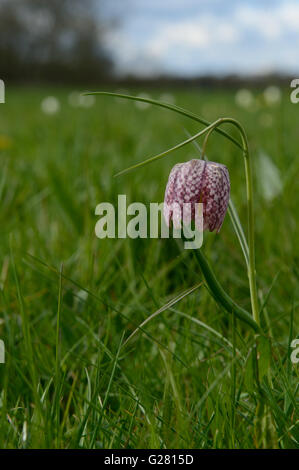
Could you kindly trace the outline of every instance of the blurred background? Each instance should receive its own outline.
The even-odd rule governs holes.
[[[98,84],[104,81],[149,80],[156,84],[159,79],[175,80],[184,85],[190,81],[211,85],[225,79],[228,83],[239,78],[246,80],[259,80],[263,77],[275,76],[279,78],[295,76],[298,70],[299,4],[297,0],[251,0],[224,2],[220,0],[151,1],[143,0],[50,0],[0,0],[0,75],[3,80],[18,82],[30,82]]]

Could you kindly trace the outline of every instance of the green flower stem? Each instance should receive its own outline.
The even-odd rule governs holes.
[[[129,100],[137,101],[150,104],[164,108],[175,112],[198,122],[208,127],[211,123],[197,115],[185,109],[170,103],[160,101],[149,98],[128,95],[120,93],[108,92],[107,91],[93,92],[89,91],[82,94],[85,95],[96,95],[109,96],[121,98]],[[233,137],[228,134],[224,131],[220,129],[216,129],[216,132],[220,133],[220,134],[228,139],[235,144],[238,148],[242,149],[241,144]]]
[[[252,311],[253,317],[258,325],[260,324],[259,311],[257,296],[256,278],[255,257],[254,229],[253,197],[253,192],[252,171],[251,160],[247,149],[246,153],[244,153],[245,159],[245,167],[247,190],[248,217],[248,230],[249,258],[248,275],[250,288]]]
[[[232,118],[219,118],[214,124],[212,129],[210,128],[206,138],[204,147],[206,146],[208,137],[209,137],[214,129],[225,123],[229,123],[237,127],[242,139],[243,153],[245,164],[245,168],[247,195],[248,219],[248,234],[249,256],[248,274],[250,291],[252,314],[257,325],[260,325],[258,301],[257,297],[256,276],[255,261],[254,225],[253,200],[253,190],[252,167],[247,138],[245,131],[241,124],[236,120]]]
[[[260,327],[250,314],[244,309],[235,303],[231,298],[224,290],[216,278],[207,260],[200,249],[196,250],[193,250],[195,256],[199,264],[206,281],[208,287],[210,292],[217,302],[221,304],[225,309],[229,313],[233,313],[242,321],[246,323],[252,327],[256,333],[260,332]]]

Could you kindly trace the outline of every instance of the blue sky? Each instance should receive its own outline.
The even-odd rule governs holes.
[[[116,60],[118,73],[133,72],[142,76],[153,75],[161,73],[171,73],[190,76],[210,73],[217,74],[239,73],[244,75],[259,74],[277,71],[296,75],[299,71],[299,0],[169,0],[114,0],[110,4],[111,13],[119,17],[119,26],[107,35],[107,46]]]

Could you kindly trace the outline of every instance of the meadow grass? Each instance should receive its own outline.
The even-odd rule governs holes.
[[[290,448],[299,446],[298,405],[298,366],[290,362],[290,343],[298,334],[299,277],[298,188],[298,105],[291,104],[287,89],[280,104],[271,107],[265,103],[260,90],[254,90],[255,104],[248,109],[236,106],[233,91],[172,90],[176,103],[211,121],[226,115],[240,120],[247,132],[254,163],[257,280],[262,324],[272,343],[262,342],[259,353],[259,377],[257,381],[253,331],[219,308],[206,290],[199,267],[191,251],[182,249],[175,240],[139,239],[97,239],[94,230],[97,219],[94,212],[97,204],[104,201],[116,203],[118,194],[127,194],[128,202],[162,202],[169,171],[175,163],[198,157],[198,149],[191,144],[161,160],[131,173],[114,178],[116,172],[175,145],[203,127],[166,110],[154,108],[140,109],[132,103],[99,96],[92,108],[73,108],[68,102],[69,89],[7,89],[6,104],[0,105],[0,227],[0,338],[5,342],[6,362],[0,365],[0,448]],[[234,229],[227,214],[220,234],[205,234],[203,249],[221,283],[235,301],[250,311],[250,299],[245,261]],[[227,164],[231,177],[231,197],[246,230],[246,200],[243,161],[241,150],[216,133],[209,141],[207,152],[209,159]],[[61,109],[54,115],[46,115],[40,109],[41,100],[49,94],[60,99]],[[159,313],[126,343],[126,339],[146,318],[161,308]],[[152,96],[158,99],[160,91],[150,91]],[[236,139],[239,134],[225,126]]]

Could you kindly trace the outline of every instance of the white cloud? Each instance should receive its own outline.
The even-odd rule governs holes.
[[[281,18],[282,22],[286,28],[295,32],[299,32],[299,4],[297,3],[289,3],[281,5],[281,6],[277,14]]]
[[[254,8],[247,5],[244,5],[237,10],[235,16],[235,20],[240,24],[243,29],[247,29],[252,32],[258,33],[268,39],[273,39],[278,37],[281,33],[281,22],[278,20],[276,15],[272,15],[268,10],[259,8]]]
[[[120,70],[132,71],[143,74],[153,74],[164,71],[188,73],[197,73],[201,71],[226,71],[233,71],[249,73],[257,73],[263,70],[270,71],[274,69],[293,70],[298,68],[299,12],[299,3],[290,0],[278,3],[262,1],[256,4],[248,1],[232,3],[228,8],[220,10],[214,6],[217,2],[209,2],[209,8],[203,9],[193,1],[193,7],[198,6],[194,14],[194,8],[189,11],[187,7],[183,15],[157,15],[154,22],[152,15],[149,19],[144,11],[144,17],[140,16],[141,4],[140,4],[138,20],[134,21],[134,15],[130,16],[128,26],[113,34],[108,41],[117,58]]]
[[[236,27],[220,20],[216,17],[207,16],[181,21],[177,21],[162,25],[155,36],[148,41],[146,45],[147,51],[155,55],[160,56],[166,53],[172,48],[179,47],[205,49],[218,43],[232,43],[238,41],[239,33]]]
[[[180,61],[179,54],[183,60],[185,50],[186,58],[191,51],[196,52],[204,51],[222,45],[230,45],[236,43],[239,38],[239,33],[238,28],[216,17],[210,16],[201,16],[190,20],[178,21],[161,24],[156,33],[145,42],[144,47],[145,54],[156,59],[158,59],[162,62],[167,61],[167,56],[175,54]]]
[[[273,7],[255,7],[247,5],[243,5],[236,10],[235,17],[235,21],[239,22],[240,25],[254,32],[256,32],[267,39],[276,39],[292,31],[299,31],[299,5],[292,2],[288,3],[284,3]]]

